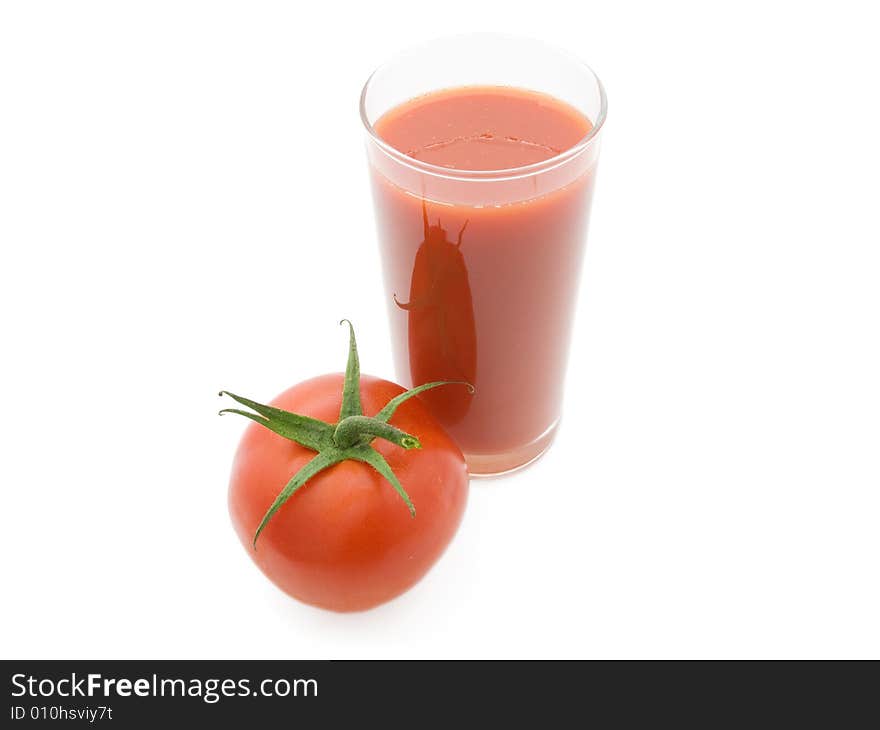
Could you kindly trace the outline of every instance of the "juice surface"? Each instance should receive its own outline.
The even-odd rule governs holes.
[[[481,87],[477,86],[445,90],[419,97],[393,109],[377,121],[374,128],[382,139],[414,159],[452,169],[467,170],[499,170],[529,165],[557,155],[573,146],[592,129],[589,120],[572,107],[548,95],[509,87]]]
[[[401,188],[374,167],[373,187],[396,366],[401,382],[415,385],[436,380],[465,380],[476,387],[474,396],[459,386],[446,386],[423,394],[423,399],[460,445],[472,466],[477,459],[510,456],[508,468],[555,427],[560,412],[563,380],[593,180],[592,168],[563,186],[502,204],[464,204],[423,197],[419,190]],[[374,128],[383,140],[414,159],[453,170],[504,170],[544,161],[572,147],[591,130],[591,122],[571,106],[544,94],[507,87],[463,87],[428,94],[395,107],[376,122]],[[474,185],[466,179],[454,185]]]

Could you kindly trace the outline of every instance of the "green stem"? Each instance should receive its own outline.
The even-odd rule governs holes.
[[[353,446],[359,442],[379,437],[406,449],[420,448],[422,443],[416,438],[385,422],[372,417],[362,416],[349,416],[338,423],[334,432],[333,438],[337,446],[343,449]]]
[[[411,398],[421,393],[434,388],[445,385],[465,385],[468,389],[469,393],[473,394],[476,391],[472,385],[464,381],[434,381],[413,388],[391,399],[374,418],[387,422],[399,406]]]
[[[363,414],[360,393],[360,368],[356,340],[353,325],[348,319],[342,319],[339,324],[346,323],[349,327],[349,352],[343,387],[343,392],[339,420],[341,421],[350,416]]]
[[[253,540],[254,547],[259,536],[272,517],[289,498],[313,476],[344,459],[340,454],[327,451],[318,454],[295,474],[281,491],[263,517],[256,530]]]

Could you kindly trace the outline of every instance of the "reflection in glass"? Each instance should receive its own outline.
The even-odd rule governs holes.
[[[436,225],[430,225],[426,205],[422,200],[423,238],[415,256],[408,301],[403,302],[394,294],[395,305],[408,312],[408,333],[410,368],[413,384],[419,384],[439,380],[456,380],[475,384],[477,362],[476,337],[473,304],[467,269],[461,249],[467,221],[458,232],[456,240],[452,241],[438,219]],[[444,423],[453,424],[462,420],[473,398],[465,389],[445,388],[429,392],[421,396]]]

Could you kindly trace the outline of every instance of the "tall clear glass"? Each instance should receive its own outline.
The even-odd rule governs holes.
[[[600,134],[606,114],[606,98],[601,83],[590,68],[565,53],[537,41],[490,34],[477,34],[436,40],[400,54],[374,72],[363,88],[360,111],[367,134],[367,146],[396,370],[400,383],[410,386],[436,380],[464,380],[476,387],[473,394],[455,385],[438,388],[420,396],[462,447],[472,476],[494,475],[518,468],[539,457],[550,444],[560,420],[565,372],[599,149]],[[573,146],[539,163],[501,170],[450,169],[418,160],[392,147],[379,136],[374,125],[388,110],[432,91],[471,86],[509,86],[548,94],[580,111],[592,124],[589,132]]]

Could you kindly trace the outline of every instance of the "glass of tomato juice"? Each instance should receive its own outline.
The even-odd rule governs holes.
[[[467,381],[475,392],[456,386],[438,387],[420,396],[460,445],[473,476],[495,475],[524,466],[547,450],[559,423],[566,365],[606,103],[604,89],[593,71],[569,55],[537,41],[489,34],[478,34],[436,40],[400,54],[374,72],[363,88],[360,111],[367,134],[367,146],[396,371],[401,384],[412,386],[439,380]]]

